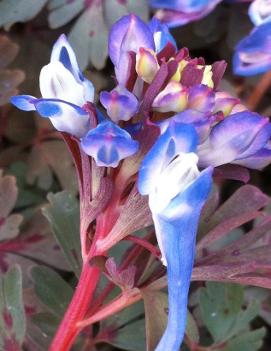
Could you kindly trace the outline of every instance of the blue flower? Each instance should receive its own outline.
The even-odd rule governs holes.
[[[149,23],[149,27],[151,31],[153,34],[155,45],[156,52],[158,53],[164,49],[169,42],[172,45],[177,49],[177,45],[175,40],[173,36],[171,34],[167,26],[159,21],[157,18],[153,17],[151,21]]]
[[[205,16],[211,12],[221,0],[191,0],[187,1],[181,0],[150,0],[150,5],[154,8],[159,9],[156,14],[157,18],[171,27],[179,26],[199,19]]]
[[[89,129],[89,115],[82,107],[88,102],[93,102],[94,98],[94,88],[91,82],[86,79],[82,74],[77,63],[75,55],[65,36],[62,34],[53,47],[49,64],[43,67],[40,73],[40,88],[42,99],[36,99],[35,97],[27,95],[15,96],[10,101],[17,107],[25,111],[36,110],[43,117],[49,118],[56,129],[60,131],[69,133],[78,137],[85,135]]]
[[[85,153],[91,156],[95,159],[97,166],[113,167],[117,167],[120,161],[125,158],[130,156],[136,153],[138,149],[138,142],[132,139],[129,133],[115,124],[110,121],[106,120],[101,122],[97,127],[89,131],[87,135],[81,140],[81,146]]]
[[[198,158],[195,152],[197,145],[197,133],[191,124],[176,123],[173,119],[169,124],[165,132],[161,135],[143,160],[139,173],[138,187],[141,194],[149,196],[149,205],[152,213],[157,239],[162,255],[162,261],[167,267],[169,310],[167,328],[155,351],[178,351],[183,340],[186,324],[186,316],[188,295],[194,259],[197,226],[201,210],[209,193],[212,182],[212,168],[208,168],[202,172],[198,171],[197,164]]]
[[[269,22],[254,28],[250,34],[239,42],[235,49],[235,53],[233,59],[233,65],[234,73],[239,75],[246,76],[254,75],[258,74],[263,73],[271,69],[271,42],[270,38],[271,34],[271,22]]]

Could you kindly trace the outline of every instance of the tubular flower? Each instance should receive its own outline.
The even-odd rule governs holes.
[[[211,165],[216,166],[227,163],[233,163],[242,165],[257,169],[261,169],[269,163],[271,153],[268,148],[268,144],[271,134],[271,127],[267,118],[263,118],[255,113],[245,111],[233,114],[214,126],[207,140],[199,146],[198,151],[201,166]],[[253,161],[252,163],[251,157],[253,157]]]
[[[191,58],[186,48],[178,49],[166,26],[154,18],[148,25],[134,15],[127,15],[114,24],[109,35],[109,55],[114,65],[117,85],[109,92],[101,92],[100,101],[106,112],[106,117],[92,104],[85,103],[93,101],[94,88],[80,73],[74,54],[63,36],[54,46],[50,64],[41,71],[41,99],[25,95],[14,97],[11,102],[25,111],[37,110],[41,116],[50,118],[57,129],[77,137],[72,139],[81,148],[80,155],[87,154],[94,159],[98,167],[112,167],[117,169],[100,171],[104,176],[101,188],[95,193],[105,201],[100,204],[102,220],[97,220],[97,227],[102,227],[102,238],[93,242],[95,255],[105,251],[125,236],[150,225],[152,217],[163,264],[167,266],[169,307],[168,324],[156,351],[178,351],[183,339],[185,328],[188,292],[193,264],[198,220],[212,183],[212,168],[229,163],[260,169],[271,161],[270,124],[267,119],[247,110],[238,99],[217,89],[226,68],[224,60],[207,66],[202,58]],[[264,69],[270,66],[267,34],[271,29],[270,24],[263,24],[238,46],[236,58],[240,72],[257,72],[263,65],[259,58],[264,59]],[[182,11],[192,16],[215,6],[219,1],[187,2]],[[182,1],[152,1],[153,6],[169,4],[168,11],[174,11],[173,6],[182,5]],[[81,174],[84,183],[83,161],[89,163],[89,157],[83,157],[79,163],[82,167]],[[132,231],[126,233],[122,226],[129,218],[130,223],[125,227]],[[94,179],[99,172],[94,168]],[[90,161],[89,170],[94,165]],[[148,202],[143,196],[148,196]]]
[[[174,350],[179,351],[185,331],[187,302],[193,264],[195,248],[197,227],[201,209],[207,198],[212,182],[212,168],[200,172],[197,166],[198,158],[195,152],[197,141],[197,134],[192,125],[179,123],[172,121],[166,130],[158,139],[144,159],[140,168],[138,185],[140,193],[149,196],[149,205],[152,213],[157,239],[162,255],[162,262],[167,266],[169,305],[168,324],[163,336],[155,351]]]
[[[167,1],[163,0],[150,0],[150,5],[154,8],[160,9],[156,13],[156,17],[163,22],[172,27],[183,25],[190,22],[195,21],[207,15],[215,8],[217,4],[223,0],[202,0],[198,1],[192,0],[187,1],[181,0],[171,0]]]
[[[239,75],[246,76],[254,75],[258,74],[263,73],[271,69],[271,43],[270,39],[271,33],[271,21],[254,28],[250,34],[239,42],[235,49],[235,53],[233,59],[233,65],[234,73]]]
[[[42,117],[49,118],[56,129],[60,131],[69,133],[78,137],[81,137],[86,134],[89,128],[89,115],[82,106],[89,102],[93,102],[94,98],[94,88],[91,82],[86,79],[82,74],[80,70],[74,53],[65,36],[62,34],[55,44],[52,51],[50,63],[42,68],[40,75],[40,90],[43,98],[39,99],[32,96],[26,95],[16,96],[11,99],[12,103],[19,108],[26,111],[36,110]]]

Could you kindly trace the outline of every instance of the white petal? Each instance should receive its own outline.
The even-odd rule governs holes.
[[[86,102],[84,96],[85,90],[83,85],[78,83],[73,76],[71,72],[64,67],[62,63],[58,62],[52,62],[47,65],[43,67],[40,73],[40,90],[43,98],[55,98],[67,101],[76,105],[81,106]]]

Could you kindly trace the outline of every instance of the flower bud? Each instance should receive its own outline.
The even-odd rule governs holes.
[[[140,47],[139,51],[136,56],[136,71],[139,77],[143,79],[146,83],[151,83],[156,74],[159,69],[159,65],[156,56],[155,52],[149,49],[141,48]]]
[[[184,110],[186,108],[188,99],[188,92],[187,88],[186,88],[179,83],[172,81],[166,87],[163,91],[158,94],[154,100],[153,104],[152,106],[155,111],[162,112],[180,112]]]

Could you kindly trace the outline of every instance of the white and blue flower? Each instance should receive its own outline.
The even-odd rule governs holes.
[[[212,182],[212,167],[200,172],[197,166],[198,158],[195,152],[198,140],[196,131],[191,124],[182,124],[172,120],[162,135],[161,135],[143,160],[139,173],[138,187],[141,194],[149,196],[149,205],[152,213],[157,239],[162,256],[162,262],[167,266],[169,310],[167,328],[155,351],[162,351],[167,350],[178,351],[180,347],[185,333],[188,295],[194,259],[197,228],[201,210],[209,193]]]
[[[65,36],[62,34],[53,47],[51,57],[50,63],[42,68],[39,81],[42,98],[38,99],[29,95],[21,95],[12,97],[11,102],[17,107],[25,111],[36,110],[42,117],[49,118],[56,129],[62,132],[66,132],[77,137],[82,137],[89,131],[89,113],[84,109],[84,105],[94,100],[94,88],[91,82],[85,78],[80,70],[74,53]]]

